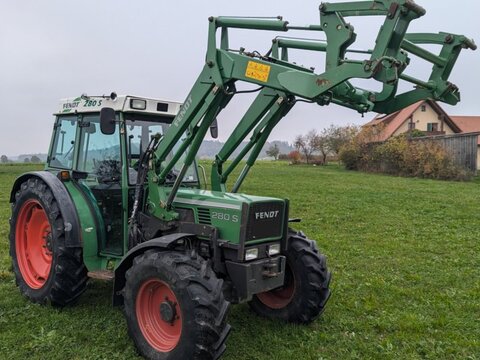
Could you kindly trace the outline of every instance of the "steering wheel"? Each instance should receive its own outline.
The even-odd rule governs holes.
[[[93,159],[93,169],[92,173],[96,176],[99,182],[106,183],[119,182],[121,178],[121,170],[120,161],[116,160],[99,160]]]

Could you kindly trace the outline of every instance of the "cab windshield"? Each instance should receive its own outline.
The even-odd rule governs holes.
[[[172,119],[167,117],[150,116],[131,114],[125,114],[126,124],[127,154],[127,160],[129,167],[129,184],[136,184],[138,163],[142,153],[146,150],[152,136],[158,133],[163,136],[171,124]],[[183,180],[184,184],[192,186],[198,183],[198,178],[195,166],[193,164],[189,168]],[[172,184],[176,179],[180,171],[185,155],[184,153],[167,176],[166,182]],[[170,161],[186,137],[185,134],[175,146],[173,150],[166,158],[166,162]]]

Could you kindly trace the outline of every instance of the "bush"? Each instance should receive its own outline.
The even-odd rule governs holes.
[[[339,155],[341,162],[345,165],[346,169],[351,170],[359,170],[358,166],[360,162],[362,157],[362,153],[361,148],[352,144],[348,144],[341,148]]]
[[[301,159],[302,157],[299,151],[295,150],[293,151],[292,151],[288,154],[288,158],[291,162],[293,164],[297,164],[301,163]]]
[[[467,170],[455,164],[453,159],[449,152],[438,143],[432,140],[413,140],[408,138],[404,135],[400,135],[382,143],[372,143],[366,142],[367,136],[361,137],[352,141],[341,149],[340,155],[340,159],[348,170],[358,170],[370,172],[379,172],[393,175],[448,180],[467,180],[473,175]]]

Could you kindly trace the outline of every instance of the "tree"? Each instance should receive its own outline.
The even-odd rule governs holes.
[[[40,163],[41,161],[41,160],[38,156],[34,155],[31,157],[31,162],[34,163]]]
[[[274,157],[275,160],[277,160],[280,152],[280,150],[277,144],[273,144],[275,145],[269,147],[266,151],[266,154],[271,157]]]
[[[9,162],[9,160],[7,156],[5,155],[1,155],[0,160],[1,163],[5,163],[4,164]]]
[[[322,135],[327,138],[327,145],[329,150],[336,155],[338,155],[342,147],[349,143],[360,131],[359,127],[354,125],[338,126],[332,124],[331,126],[323,131]]]
[[[296,148],[298,152],[303,154],[305,157],[307,164],[309,163],[310,156],[312,152],[312,148],[311,150],[308,145],[308,141],[306,140],[306,136],[302,135],[298,135],[295,139],[294,143],[294,147]]]
[[[30,163],[30,158],[26,157],[24,159],[24,163]]]
[[[325,130],[320,134],[316,135],[314,139],[313,140],[313,145],[314,151],[319,152],[322,156],[322,163],[326,165],[327,159],[327,157],[330,152],[329,144],[327,136],[324,134]]]
[[[312,129],[305,135],[298,135],[295,139],[294,143],[294,147],[305,156],[305,159],[308,165],[309,164],[312,156],[315,151],[315,147],[317,140],[318,135],[316,131]]]

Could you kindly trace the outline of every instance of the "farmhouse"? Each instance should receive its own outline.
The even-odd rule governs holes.
[[[463,134],[480,132],[480,116],[450,116],[441,108],[439,104],[432,100],[420,101],[392,114],[386,115],[379,114],[372,120],[363,126],[365,127],[374,126],[380,129],[377,137],[378,141],[385,141],[394,136],[414,130],[418,130],[422,132],[427,136],[441,137],[446,135]],[[477,169],[480,169],[480,136],[477,139]]]

